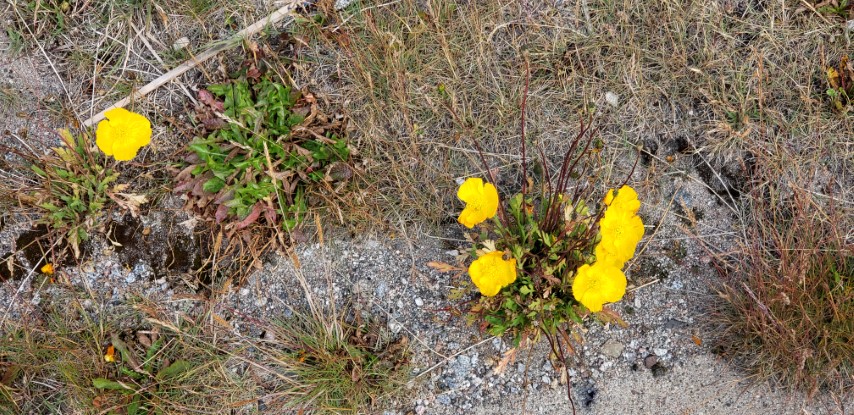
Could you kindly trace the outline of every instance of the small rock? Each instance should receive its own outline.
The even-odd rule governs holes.
[[[669,319],[664,323],[663,327],[666,329],[680,329],[685,327],[688,325],[686,322],[676,319]]]
[[[268,300],[266,297],[261,297],[255,300],[255,306],[259,307],[263,307],[267,304]]]
[[[601,347],[601,353],[609,357],[614,358],[618,358],[622,353],[625,347],[622,343],[612,339],[608,339]]]
[[[441,394],[443,395],[438,395],[436,399],[440,404],[445,405],[451,405],[452,401],[450,397],[446,394]]]
[[[549,376],[547,375],[543,375],[542,378],[542,383],[547,385],[551,383],[551,380]]]
[[[847,30],[850,31],[854,32],[854,19],[847,21],[846,26]]]
[[[657,362],[658,364],[658,357],[654,355],[648,355],[644,360],[644,366],[649,369],[651,369]]]
[[[664,348],[654,348],[653,351],[655,354],[656,355],[660,357],[664,356],[668,354],[669,350]]]
[[[135,282],[136,282],[137,278],[136,274],[132,273],[130,273],[125,279],[126,283],[131,284]]]
[[[605,93],[605,99],[608,104],[615,108],[619,106],[619,95],[613,92],[609,91]]]
[[[181,37],[174,42],[172,46],[173,50],[178,51],[185,48],[190,45],[190,40],[186,37]]]
[[[382,282],[380,282],[377,286],[374,291],[377,298],[384,298],[388,292],[388,287],[386,283]]]
[[[526,367],[524,363],[518,363],[517,366],[517,372],[522,373],[524,373]]]
[[[424,305],[424,301],[422,299],[418,298],[416,298],[415,301],[416,306],[420,307]]]
[[[241,288],[239,292],[240,296],[245,296],[249,295],[251,289],[243,287],[245,288]]]
[[[398,334],[403,328],[402,324],[396,322],[390,321],[388,323],[388,327],[392,334]]]

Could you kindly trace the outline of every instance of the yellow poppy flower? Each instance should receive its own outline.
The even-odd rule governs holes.
[[[140,148],[150,143],[152,132],[150,122],[142,115],[118,107],[105,112],[105,120],[98,123],[96,131],[96,143],[99,149],[109,156],[113,156],[117,161],[128,161],[134,158]]]
[[[484,296],[490,297],[495,295],[504,287],[510,284],[516,280],[516,259],[503,260],[503,251],[494,251],[483,255],[474,261],[468,268],[468,272],[473,282]]]
[[[619,301],[625,294],[627,283],[626,277],[620,269],[606,263],[597,262],[591,265],[586,264],[579,267],[572,285],[573,297],[592,312],[600,312],[604,303]]]
[[[466,203],[466,206],[459,216],[458,221],[468,228],[472,228],[476,225],[496,215],[499,202],[498,192],[494,185],[490,183],[484,183],[481,178],[469,178],[462,184],[458,190],[457,195],[459,199]]]
[[[115,362],[115,357],[116,353],[115,352],[115,348],[113,345],[109,345],[104,355],[104,360],[107,362]]]
[[[609,257],[609,261],[615,264],[624,263],[633,257],[638,244],[642,238],[644,233],[644,228],[643,223],[640,217],[627,211],[619,210],[613,210],[613,208],[609,208],[599,223],[602,238],[596,249],[598,259],[600,254],[606,253]]]
[[[48,275],[53,275],[55,271],[54,267],[52,263],[48,263],[41,267],[40,269],[43,274]]]
[[[614,189],[610,189],[604,199],[604,204],[611,209],[626,211],[631,213],[636,214],[640,207],[640,202],[638,199],[638,195],[634,189],[629,186],[625,185],[618,190],[616,197],[614,194]]]

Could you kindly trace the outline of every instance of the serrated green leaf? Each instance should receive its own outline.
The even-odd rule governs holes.
[[[98,389],[102,389],[123,391],[127,393],[133,392],[133,389],[129,386],[123,383],[109,380],[104,378],[93,378],[92,381],[94,387]]]
[[[193,368],[193,364],[186,360],[177,360],[171,364],[167,367],[163,369],[156,375],[157,379],[170,379],[181,375],[189,371]]]
[[[203,190],[208,193],[215,193],[220,191],[226,184],[224,180],[218,177],[214,177],[203,184]]]

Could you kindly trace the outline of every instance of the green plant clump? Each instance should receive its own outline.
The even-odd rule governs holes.
[[[38,175],[40,186],[29,196],[29,200],[46,212],[46,216],[42,220],[54,230],[59,232],[72,248],[77,257],[80,253],[79,245],[89,237],[89,233],[106,207],[111,202],[110,191],[118,189],[109,187],[118,177],[118,173],[104,166],[103,156],[99,153],[90,151],[88,135],[83,134],[77,139],[68,130],[61,130],[60,134],[65,146],[54,148],[54,154],[33,160],[30,168]]]
[[[239,221],[238,228],[243,228],[263,217],[272,226],[280,226],[288,232],[299,224],[307,212],[306,184],[336,179],[336,171],[348,160],[350,153],[346,140],[333,131],[318,133],[311,123],[316,121],[316,113],[309,113],[309,105],[300,92],[264,76],[253,79],[245,76],[222,84],[212,85],[206,89],[213,95],[209,102],[214,109],[221,110],[222,116],[215,120],[204,120],[214,128],[206,137],[196,137],[189,146],[191,165],[178,176],[179,184],[175,190],[191,190],[192,195],[199,197],[196,206],[200,208],[214,207],[216,221],[220,222],[229,217]]]

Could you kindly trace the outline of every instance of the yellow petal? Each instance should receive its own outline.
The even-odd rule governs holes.
[[[608,192],[604,199],[604,204],[609,207],[608,210],[620,210],[636,214],[640,207],[640,203],[637,192],[632,187],[625,185],[623,185],[614,197],[614,190],[612,189]]]
[[[136,157],[138,151],[140,147],[128,142],[119,142],[113,145],[114,157],[117,161],[129,161]]]
[[[479,199],[483,193],[483,180],[480,178],[468,178],[459,188],[457,194],[459,199],[465,202],[469,202],[473,200],[479,200]]]
[[[458,198],[466,203],[466,206],[459,216],[458,221],[466,227],[471,228],[480,223],[494,216],[497,212],[499,200],[497,189],[490,183],[484,184],[482,179],[478,178],[469,178],[460,187],[457,194]]]
[[[486,183],[483,188],[483,203],[481,208],[485,215],[487,219],[495,216],[497,212],[499,203],[499,196],[496,187],[491,183]]]
[[[103,120],[98,123],[96,130],[96,145],[105,155],[109,156],[113,155],[113,144],[115,139],[112,126],[108,120]]]
[[[479,210],[475,209],[474,206],[467,206],[461,213],[458,219],[459,223],[463,224],[465,226],[470,229],[476,225],[484,221],[485,219]]]
[[[49,275],[53,275],[54,273],[54,267],[52,263],[47,263],[40,269],[43,274]]]
[[[483,255],[474,261],[469,267],[468,271],[473,283],[477,286],[480,292],[485,296],[494,296],[504,287],[510,284],[516,280],[516,263],[515,259],[503,260],[503,252],[499,251],[495,251]]]

